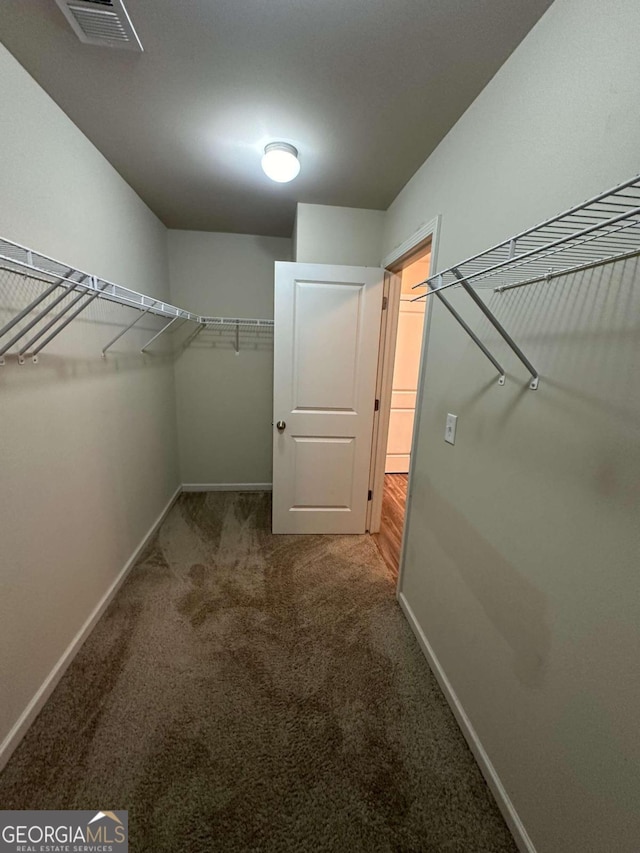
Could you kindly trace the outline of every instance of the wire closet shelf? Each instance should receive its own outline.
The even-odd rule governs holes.
[[[499,293],[586,269],[626,259],[640,254],[640,175],[627,181],[453,266],[436,273],[413,287],[428,289],[415,300],[436,295],[499,371],[499,383],[504,384],[504,370],[441,292],[452,287],[461,286],[485,315],[531,374],[530,389],[538,388],[538,373],[475,291],[482,288],[490,288]]]
[[[216,317],[199,315],[158,299],[84,272],[9,240],[0,238],[0,270],[18,274],[31,281],[35,280],[47,285],[41,293],[7,321],[0,329],[0,366],[5,363],[4,357],[16,344],[19,363],[24,363],[24,357],[28,352],[36,363],[40,352],[97,298],[138,310],[138,315],[102,348],[102,356],[147,313],[169,320],[140,350],[145,353],[150,345],[165,332],[187,322],[196,323],[199,331],[205,328],[235,331],[235,350],[239,353],[239,335],[241,331],[273,332],[274,320],[264,319]]]
[[[445,270],[440,271],[414,287],[429,287],[435,290],[454,286],[460,283],[459,272],[466,281],[477,287],[490,287],[499,292],[565,274],[591,266],[623,259],[640,252],[640,175],[624,183],[504,241]]]

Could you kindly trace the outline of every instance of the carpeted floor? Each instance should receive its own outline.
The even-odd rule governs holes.
[[[512,853],[517,850],[395,599],[393,582],[371,538],[364,536],[271,536],[269,495],[261,493],[184,494],[75,660],[0,778],[0,809],[129,809],[130,850],[157,853],[348,851],[445,851],[453,853]]]

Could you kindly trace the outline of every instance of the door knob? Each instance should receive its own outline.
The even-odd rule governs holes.
[[[284,431],[286,427],[286,423],[284,421],[280,420],[276,423],[276,426],[279,432],[283,432]]]

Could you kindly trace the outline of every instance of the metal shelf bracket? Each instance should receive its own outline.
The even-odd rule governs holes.
[[[453,307],[443,294],[434,291],[442,303],[472,339],[498,371],[499,375],[498,384],[503,387],[505,383],[505,372],[502,366],[495,358],[484,344],[480,340],[471,328],[461,316]]]
[[[102,358],[106,358],[106,353],[122,336],[134,326],[157,304],[157,300],[153,300],[147,308],[134,318],[134,320],[130,323],[108,342],[102,350],[101,354]]]
[[[493,313],[473,289],[460,272],[457,267],[452,267],[452,271],[466,292],[498,332],[505,342],[527,369],[532,376],[528,387],[532,390],[537,390],[539,383],[539,376],[536,369],[497,319]]]
[[[149,346],[178,321],[179,317],[174,317],[161,329],[141,348],[140,352],[144,353],[148,350]],[[186,322],[186,317],[182,322]]]

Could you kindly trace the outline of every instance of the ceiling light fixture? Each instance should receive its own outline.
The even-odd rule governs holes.
[[[274,142],[267,145],[264,150],[264,155],[262,159],[262,167],[266,175],[274,181],[282,183],[288,182],[294,179],[298,174],[300,170],[300,163],[298,159],[298,151],[294,146],[283,142]]]

